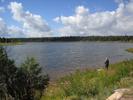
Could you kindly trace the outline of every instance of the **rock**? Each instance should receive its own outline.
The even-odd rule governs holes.
[[[123,88],[125,89],[119,89],[115,90],[113,94],[105,100],[133,100],[133,90],[131,89]]]

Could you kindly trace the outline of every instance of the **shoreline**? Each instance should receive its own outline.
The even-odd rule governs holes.
[[[102,68],[88,69],[75,71],[71,74],[64,76],[63,77],[58,79],[56,82],[52,83],[49,84],[44,95],[41,100],[53,100],[52,98],[56,98],[54,100],[63,100],[61,99],[70,100],[89,100],[93,99],[104,100],[110,96],[113,92],[115,90],[121,88],[131,88],[133,83],[133,59],[128,59],[130,60],[126,60],[115,63],[114,64],[110,64],[109,70],[105,70],[102,66]],[[132,52],[133,54],[133,51]]]
[[[84,68],[79,68],[71,70],[67,72],[64,71],[66,70],[57,72],[56,75],[54,75],[55,73],[52,75],[51,74],[52,78],[52,80],[51,78],[50,83],[54,83],[62,78],[73,74],[77,71],[79,71],[83,72],[91,70],[95,70],[100,69],[105,67],[100,66],[102,67],[98,67],[94,66],[96,67],[92,67],[86,68],[88,67]],[[58,73],[58,76],[57,74]],[[54,76],[54,77],[53,78],[53,76]]]
[[[1,43],[0,41],[0,46],[11,46],[18,45],[22,45],[24,43],[20,42],[15,42],[5,43]]]
[[[54,73],[50,76],[52,76],[52,80],[51,78],[50,83],[54,83],[58,81],[62,78],[72,75],[76,72],[78,71],[83,72],[93,70],[97,71],[97,70],[101,69],[105,69],[105,67],[103,65],[99,66],[95,65],[97,66],[93,66],[83,67],[82,69],[82,67],[70,70],[67,72],[65,72],[65,70],[60,71],[56,72],[51,72]],[[114,62],[110,63],[110,66],[109,67],[115,64],[124,62],[125,61],[132,60],[133,58],[131,59],[126,59]],[[129,53],[131,53],[130,51]],[[126,51],[126,50],[125,49],[125,51]],[[128,51],[127,50],[127,52],[128,52]],[[104,62],[103,63],[104,65]],[[56,73],[56,74],[55,75],[55,73]],[[60,75],[57,75],[58,74]],[[53,76],[54,76],[54,77],[53,78]]]
[[[87,67],[75,69],[72,70],[66,74],[63,74],[64,75],[55,79],[57,80],[53,80],[56,81],[61,80],[59,79],[70,75],[75,73],[77,71],[81,71],[82,72],[92,70],[105,69],[105,67],[103,66],[94,66],[92,67],[87,68],[89,67]],[[115,62],[111,63],[110,62],[110,66],[118,63],[121,63],[128,60],[132,60],[133,58],[129,59],[127,59]],[[131,53],[133,54],[133,48],[132,48],[125,49],[126,52]],[[62,75],[62,74],[61,74],[61,75]]]
[[[133,48],[129,48],[125,50],[128,51],[126,52],[133,53]]]

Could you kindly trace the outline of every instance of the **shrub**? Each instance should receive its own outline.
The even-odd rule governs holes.
[[[33,58],[29,58],[24,62],[20,68],[15,66],[14,61],[8,58],[8,56],[6,50],[4,48],[0,47],[0,100],[19,100],[40,100],[41,97],[44,89],[45,89],[48,84],[49,79],[48,75],[43,75],[41,72],[42,69],[41,68],[37,62]]]

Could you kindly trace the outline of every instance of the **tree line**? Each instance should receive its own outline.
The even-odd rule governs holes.
[[[44,91],[47,86],[49,82],[49,78],[48,75],[44,75],[42,72],[42,68],[39,65],[34,58],[27,58],[21,65],[21,67],[17,67],[14,62],[14,60],[10,59],[9,58],[6,51],[3,47],[0,47],[0,100],[40,100],[41,96],[43,95]]]
[[[0,39],[0,43],[7,43],[12,42],[12,39],[4,38],[6,37],[1,37]]]
[[[70,36],[68,37],[48,37],[34,38],[0,38],[0,42],[52,42],[50,41],[58,42],[63,41],[68,42],[71,41],[69,42],[74,41],[125,41],[130,42],[128,41],[133,41],[133,36],[85,36],[87,37],[79,36]]]

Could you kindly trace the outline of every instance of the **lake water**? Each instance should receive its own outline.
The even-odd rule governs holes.
[[[25,43],[24,45],[8,46],[7,49],[9,53],[9,56],[15,60],[17,65],[19,66],[26,58],[27,57],[35,57],[36,59],[40,64],[43,68],[43,71],[49,74],[52,78],[56,78],[68,73],[74,70],[82,68],[82,69],[87,68],[93,68],[101,66],[104,66],[104,61],[106,57],[109,57],[111,63],[113,63],[127,59],[133,58],[133,54],[126,52],[125,49],[133,47],[133,43],[129,43],[111,42],[43,42],[39,43]]]

